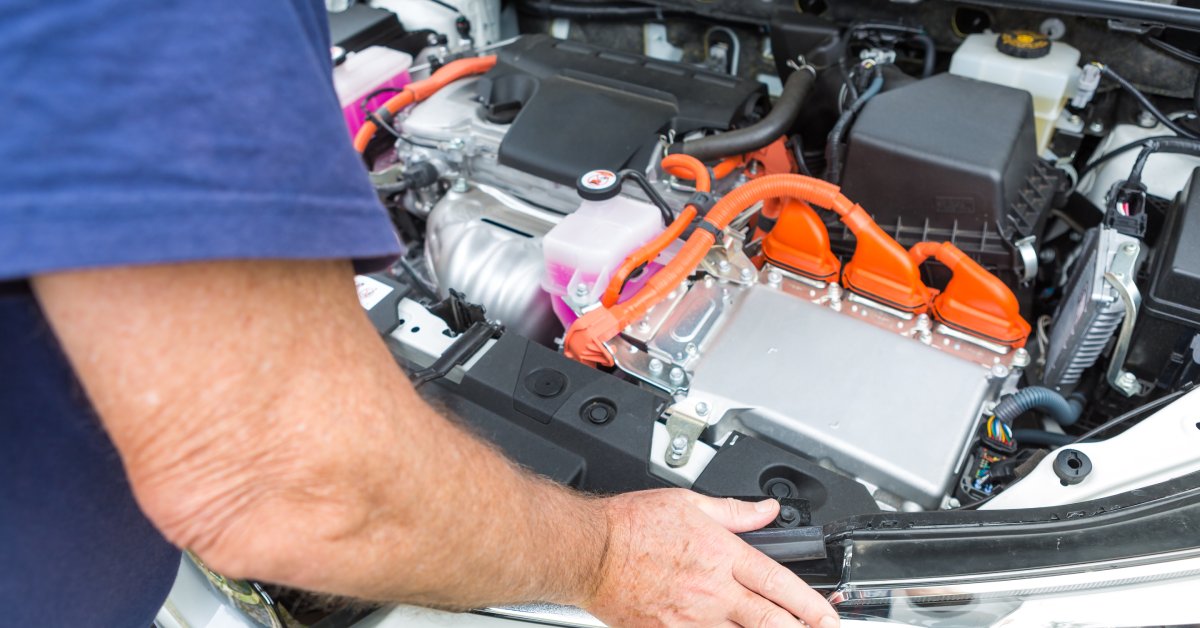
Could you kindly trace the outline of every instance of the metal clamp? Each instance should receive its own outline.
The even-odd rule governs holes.
[[[667,411],[666,418],[666,426],[669,438],[665,458],[667,465],[671,467],[680,467],[686,465],[691,455],[694,445],[708,425],[704,417],[712,412],[707,402],[686,400],[672,405]]]
[[[1036,249],[1036,237],[1031,235],[1020,239],[1013,243],[1016,252],[1022,264],[1022,272],[1020,278],[1021,283],[1030,282],[1036,278],[1039,264],[1038,255]]]
[[[1123,368],[1129,347],[1141,301],[1140,293],[1134,281],[1136,272],[1136,263],[1139,251],[1138,244],[1130,242],[1119,248],[1104,278],[1116,290],[1124,305],[1124,316],[1107,373],[1107,379],[1109,384],[1126,396],[1132,396],[1141,390],[1135,375]]]

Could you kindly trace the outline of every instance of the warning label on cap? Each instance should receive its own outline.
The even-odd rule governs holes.
[[[610,187],[616,182],[617,178],[614,172],[607,170],[594,170],[585,174],[581,179],[582,184],[585,188],[593,190],[602,190]]]

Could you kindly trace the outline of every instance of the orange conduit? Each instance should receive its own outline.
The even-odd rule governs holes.
[[[642,265],[654,260],[662,251],[678,238],[696,216],[697,209],[689,203],[668,227],[652,240],[626,259],[615,272],[601,298],[601,302],[604,307],[610,307],[617,303],[621,292],[629,275]],[[711,182],[705,165],[693,157],[682,154],[673,154],[663,159],[662,166],[667,171],[685,172],[689,174],[688,178],[696,181],[696,189],[701,192],[710,192]]]
[[[672,176],[685,180],[693,180],[697,179],[696,171],[690,167],[683,167],[679,161],[671,161],[672,165],[668,166],[668,161],[680,156],[689,157],[689,156],[680,153],[667,156],[662,162],[665,171]],[[744,156],[732,156],[724,159],[712,169],[713,176],[717,179],[722,179],[729,175],[744,162]],[[700,169],[708,173],[702,162],[696,161],[701,164]]]
[[[904,249],[879,228],[862,208],[843,196],[837,186],[805,176],[781,174],[761,177],[733,190],[714,205],[704,220],[721,231],[741,212],[758,202],[776,198],[790,197],[834,210],[859,240],[853,259],[843,273],[848,286],[897,306],[911,307],[911,311],[923,310],[928,305],[929,291],[920,280],[918,267]],[[713,234],[697,228],[673,260],[650,279],[640,291],[627,301],[611,307],[596,308],[575,321],[567,332],[564,347],[567,356],[586,364],[613,366],[613,358],[604,344],[627,326],[641,317],[693,272],[715,241]]]
[[[393,116],[408,106],[424,100],[445,86],[457,80],[489,71],[496,64],[496,57],[491,55],[456,60],[446,64],[426,79],[411,83],[385,103],[384,106]],[[377,125],[369,119],[358,131],[354,138],[354,149],[361,154],[378,130]]]

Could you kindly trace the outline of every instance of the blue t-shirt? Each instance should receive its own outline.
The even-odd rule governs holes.
[[[0,624],[19,626],[148,626],[173,580],[180,556],[138,511],[116,455],[29,291],[27,278],[38,274],[82,268],[213,259],[351,258],[370,265],[398,254],[399,245],[352,148],[332,86],[327,24],[320,0],[263,1],[259,0],[8,0],[0,3],[0,40],[7,46],[0,62],[0,288]]]

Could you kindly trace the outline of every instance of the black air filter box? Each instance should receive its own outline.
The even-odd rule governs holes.
[[[881,94],[870,100],[851,129],[843,178],[843,192],[873,215],[882,228],[907,247],[921,240],[951,241],[990,268],[1019,271],[1011,243],[1038,231],[1052,200],[1057,182],[1054,170],[1037,158],[1033,108],[1029,94],[1021,90],[943,73]]]

